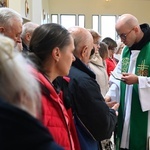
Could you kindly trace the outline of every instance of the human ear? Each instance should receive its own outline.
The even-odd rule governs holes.
[[[55,61],[58,62],[60,58],[60,49],[57,47],[55,47],[52,52],[52,56]]]
[[[25,36],[27,41],[30,41],[31,37],[31,35],[28,31]]]
[[[5,29],[3,28],[5,27],[0,27],[0,33],[3,34],[4,34]]]
[[[136,32],[140,31],[139,30],[138,27],[134,27],[133,31],[134,30]]]
[[[81,55],[83,59],[86,55],[87,49],[89,47],[86,46],[85,45],[81,51]]]

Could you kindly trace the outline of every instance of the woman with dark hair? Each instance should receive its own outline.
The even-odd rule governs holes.
[[[65,28],[57,24],[52,23],[48,24],[44,24],[36,28],[32,36],[29,47],[31,52],[32,60],[37,64],[38,70],[33,69],[34,74],[36,75],[39,82],[41,86],[42,94],[42,121],[44,125],[48,128],[56,142],[60,145],[67,150],[76,150],[74,149],[80,150],[79,146],[78,139],[76,135],[76,131],[74,125],[73,119],[70,108],[66,109],[64,100],[63,99],[63,94],[59,87],[54,84],[54,80],[58,77],[67,76],[69,72],[71,64],[75,59],[73,54],[74,48],[74,42],[72,37],[69,32]]]

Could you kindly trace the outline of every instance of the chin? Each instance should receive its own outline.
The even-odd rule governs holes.
[[[62,76],[68,76],[69,72],[68,70],[68,72],[64,72]]]
[[[69,72],[67,72],[66,75],[63,76],[68,76],[69,74]]]
[[[131,45],[127,45],[129,48],[133,46]]]

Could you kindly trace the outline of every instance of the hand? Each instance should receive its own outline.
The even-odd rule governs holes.
[[[119,106],[119,103],[117,103],[111,108],[115,110],[116,110],[116,116],[118,116],[118,111],[117,110]]]
[[[105,102],[110,102],[111,100],[111,98],[109,96],[105,96],[104,100],[105,98]]]
[[[129,85],[138,83],[138,76],[134,74],[128,73],[122,73],[122,79],[125,83]]]
[[[116,108],[114,106],[116,106],[114,105],[118,103],[115,101],[110,101],[105,103],[109,106],[108,107],[113,109],[113,107]],[[117,110],[118,109],[116,109],[116,110]]]
[[[116,116],[118,116],[118,110],[117,112],[119,105],[120,104],[115,101],[110,101],[112,102],[106,102],[106,104],[107,104],[109,108],[114,109],[116,112]]]
[[[119,104],[120,103],[116,103],[115,105],[114,103],[114,107],[113,105],[112,109],[117,110],[118,110]]]

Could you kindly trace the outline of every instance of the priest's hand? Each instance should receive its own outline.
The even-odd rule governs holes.
[[[134,84],[138,84],[138,76],[134,74],[128,73],[122,73],[122,77],[123,81],[124,82],[129,85]]]

